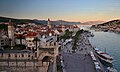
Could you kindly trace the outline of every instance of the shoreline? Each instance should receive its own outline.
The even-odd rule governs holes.
[[[90,55],[90,51],[94,51],[93,47],[90,42],[87,36],[90,36],[91,33],[82,32],[84,33],[80,34],[79,38],[80,36],[80,38],[77,44],[77,48],[75,49],[75,53],[72,53],[73,49],[72,51],[72,46],[70,45],[71,46],[68,45],[65,47],[64,48],[61,53],[62,53],[63,58],[65,66],[67,65],[68,67],[65,68],[66,72],[69,71],[67,72],[71,72],[77,69],[81,71],[79,72],[88,72],[84,69],[87,68],[88,71],[89,69],[89,72],[96,72],[95,66],[93,61]],[[100,64],[101,70],[104,71],[105,71],[102,64],[101,63],[98,59],[99,58],[96,58],[97,60]],[[74,65],[73,61],[74,62],[80,63],[80,65],[76,66],[78,64]],[[72,63],[73,67],[75,66],[76,68],[69,67],[71,66],[70,63]],[[79,68],[77,67],[81,67],[82,68]],[[83,65],[84,64],[86,65]]]
[[[107,29],[95,28],[89,28],[92,30],[99,31],[108,32],[117,33],[115,34],[120,34],[120,31],[113,30]]]

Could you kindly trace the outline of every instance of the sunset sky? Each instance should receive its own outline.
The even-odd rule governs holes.
[[[49,18],[53,20],[60,20],[75,21],[85,22],[86,21],[106,21],[115,19],[119,19],[120,17],[120,0],[0,0],[0,16],[4,16],[8,17],[19,18],[36,19],[41,19],[41,20]]]

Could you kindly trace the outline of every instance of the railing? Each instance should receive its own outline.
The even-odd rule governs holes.
[[[54,46],[38,46],[41,48],[56,48],[57,46],[58,45]]]
[[[50,43],[50,42],[46,43],[40,43],[39,47],[42,48],[56,48],[58,45],[58,43],[54,42]]]

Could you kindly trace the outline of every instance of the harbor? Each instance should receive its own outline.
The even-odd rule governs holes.
[[[105,52],[106,50],[106,54],[107,53],[113,57],[113,59],[112,66],[116,69],[118,70],[116,71],[120,71],[120,58],[119,54],[120,50],[119,51],[120,45],[119,46],[120,42],[120,38],[119,40],[120,34],[113,33],[109,32],[93,31],[91,32],[96,36],[89,38],[89,39],[92,45],[98,48],[100,48],[98,49]]]
[[[100,61],[96,55],[94,51],[94,48],[91,44],[89,40],[89,38],[91,35],[91,33],[83,32],[80,36],[79,40],[77,44],[77,47],[74,52],[72,49],[72,42],[68,43],[64,46],[62,48],[60,53],[62,57],[61,61],[62,65],[63,72],[74,72],[72,71],[77,72],[89,72],[87,71],[92,72],[105,72],[105,70],[102,63]],[[92,51],[92,55],[91,53]]]
[[[120,34],[118,34],[111,32],[107,32],[101,31],[91,30],[90,27],[92,26],[87,25],[89,26],[81,26],[81,28],[85,30],[89,30],[94,36],[95,37],[90,37],[89,40],[93,47],[102,52],[103,52],[104,55],[104,53],[107,54],[112,57],[112,59],[111,64],[107,63],[107,65],[105,61],[102,61],[103,65],[105,69],[106,70],[110,68],[111,67],[112,67],[114,71],[115,68],[115,72],[119,71],[118,72],[120,71],[120,65],[119,67],[120,63],[119,61],[120,59],[119,55],[120,49],[119,51],[120,45],[119,46],[120,42],[120,38],[119,40]]]

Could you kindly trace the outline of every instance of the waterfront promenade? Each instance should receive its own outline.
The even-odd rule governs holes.
[[[94,65],[90,56],[85,56],[82,54],[70,54],[72,55],[65,53],[67,54],[63,54],[64,64],[65,67],[64,67],[66,71],[67,72],[96,72],[94,68]]]
[[[93,48],[90,43],[87,36],[87,33],[82,33],[80,36],[80,38],[77,44],[77,50],[76,48],[75,53],[72,53],[72,43],[68,43],[61,52],[61,53],[63,57],[63,61],[64,67],[63,66],[64,72],[96,72],[95,66],[91,56],[90,55],[90,51],[94,51]],[[100,64],[101,70],[97,70],[97,72],[104,72],[103,66],[102,65],[98,59],[96,58]]]

